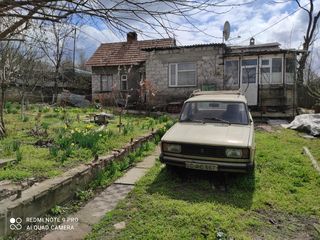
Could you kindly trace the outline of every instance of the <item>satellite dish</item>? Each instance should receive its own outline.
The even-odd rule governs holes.
[[[224,24],[223,33],[223,40],[227,41],[229,39],[230,33],[230,24],[227,20]]]

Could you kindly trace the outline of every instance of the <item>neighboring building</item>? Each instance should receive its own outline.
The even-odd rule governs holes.
[[[145,64],[147,57],[147,53],[141,50],[145,48],[162,47],[168,47],[175,46],[175,40],[170,38],[164,39],[150,40],[138,41],[136,32],[131,32],[127,34],[127,41],[125,42],[108,43],[102,44],[100,46],[86,64],[92,68],[92,96],[93,100],[99,99],[107,102],[113,101],[114,98],[125,97],[125,95],[130,94],[131,101],[136,100],[137,102],[140,95],[140,82],[145,79],[146,72],[145,69]]]
[[[54,71],[52,68],[48,68],[44,71],[43,69],[39,70],[37,69],[33,71],[34,77],[31,79],[17,79],[13,82],[10,85],[6,92],[8,101],[20,101],[21,94],[24,90],[26,101],[35,102],[51,102],[55,91]],[[57,88],[58,94],[64,90],[68,90],[73,93],[78,94],[85,95],[89,100],[91,96],[91,72],[75,68],[63,69],[60,77],[57,82]]]
[[[165,105],[171,102],[181,102],[188,98],[195,89],[208,90],[220,90],[239,89],[247,97],[249,106],[254,110],[258,110],[262,112],[270,111],[285,112],[294,109],[296,105],[296,90],[295,83],[296,61],[298,51],[293,49],[281,49],[279,43],[255,44],[253,37],[248,46],[227,46],[221,43],[191,45],[187,46],[175,46],[175,39],[170,39],[143,41],[137,41],[135,34],[133,40],[130,32],[127,43],[119,43],[102,44],[87,64],[93,67],[92,88],[93,95],[101,93],[111,93],[113,89],[124,90],[132,89],[130,95],[134,92],[140,93],[144,90],[146,96],[148,92],[138,83],[142,80],[152,86],[153,94],[142,99],[153,105]],[[120,83],[116,88],[111,87],[116,83]]]

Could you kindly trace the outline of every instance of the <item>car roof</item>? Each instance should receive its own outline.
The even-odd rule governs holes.
[[[246,104],[247,102],[247,101],[244,95],[236,94],[210,94],[206,95],[204,94],[202,95],[197,95],[186,100],[185,102],[200,101],[216,101],[235,102],[242,102]]]

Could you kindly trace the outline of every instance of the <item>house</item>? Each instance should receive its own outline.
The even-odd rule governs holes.
[[[296,61],[298,51],[294,49],[282,49],[278,43],[255,44],[253,37],[248,46],[228,46],[222,43],[201,44],[182,46],[176,46],[174,39],[142,41],[150,44],[139,44],[135,37],[133,41],[137,46],[133,55],[131,46],[132,42],[123,43],[102,44],[87,64],[92,66],[93,76],[92,80],[93,94],[104,92],[112,92],[112,84],[107,82],[119,82],[126,81],[125,89],[120,83],[120,90],[132,89],[136,92],[144,91],[145,97],[148,91],[139,85],[140,80],[148,84],[153,94],[149,94],[144,100],[153,105],[165,105],[171,102],[181,102],[188,98],[195,89],[208,90],[240,90],[247,97],[250,108],[264,114],[268,112],[275,112],[292,115],[296,106],[296,88],[295,83]]]
[[[102,101],[106,103],[112,103],[117,98],[121,97],[125,98],[126,95],[130,95],[130,101],[138,101],[140,96],[140,82],[144,80],[146,75],[145,66],[147,56],[147,52],[141,50],[146,48],[167,47],[171,47],[176,45],[175,40],[171,38],[151,40],[145,40],[141,41],[137,39],[137,35],[134,31],[127,34],[127,41],[125,42],[108,43],[102,44],[100,46],[86,64],[92,68],[92,99]]]
[[[152,82],[150,83],[156,87],[156,95],[150,99],[153,105],[160,105],[164,103],[177,102],[187,99],[193,91],[198,89],[207,90],[216,90],[223,89],[223,76],[224,72],[223,61],[223,57],[225,54],[226,44],[215,43],[211,44],[203,44],[183,46],[178,46],[144,49],[149,54],[146,63],[146,80]]]

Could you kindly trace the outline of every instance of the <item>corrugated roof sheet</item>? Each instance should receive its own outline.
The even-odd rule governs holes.
[[[175,46],[175,39],[171,38],[166,38],[164,39],[149,40],[139,41],[127,42],[105,43],[100,45],[100,46],[87,62],[86,65],[93,66],[107,66],[130,65],[136,65],[146,60],[147,53],[141,50],[147,48],[164,47],[168,47]]]
[[[207,47],[223,47],[227,46],[223,43],[209,43],[207,44],[200,44],[188,45],[178,46],[162,47],[152,47],[144,48],[143,50],[147,51],[160,50],[160,51],[163,50],[180,49],[186,48],[190,48]]]

